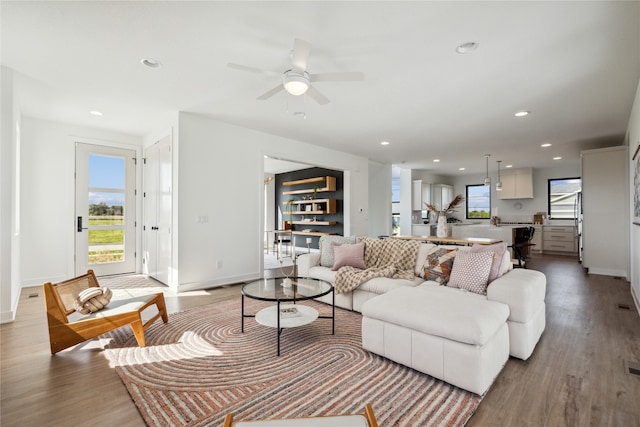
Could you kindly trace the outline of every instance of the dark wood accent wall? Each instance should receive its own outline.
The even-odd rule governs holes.
[[[304,169],[275,175],[275,221],[274,228],[279,229],[283,229],[283,223],[278,223],[279,219],[278,210],[285,212],[289,209],[285,203],[290,200],[302,200],[302,195],[283,195],[283,192],[297,189],[299,187],[285,187],[281,184],[285,182],[325,176],[332,176],[336,178],[336,191],[317,193],[316,199],[336,199],[336,214],[326,214],[317,216],[318,221],[335,221],[336,225],[313,225],[315,224],[304,225],[294,224],[294,231],[310,228],[314,231],[320,232],[333,233],[339,235],[343,235],[344,229],[344,216],[343,212],[344,200],[344,187],[343,172],[315,167]],[[297,242],[298,247],[306,247],[305,236],[297,236]],[[319,237],[315,236],[310,236],[312,240],[311,248],[318,248]],[[283,215],[282,220],[286,221],[289,220],[289,215]],[[294,215],[294,221],[298,221],[301,215]],[[307,186],[313,189],[313,183]]]

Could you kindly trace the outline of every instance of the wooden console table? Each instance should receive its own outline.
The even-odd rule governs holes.
[[[489,245],[502,242],[502,239],[496,239],[475,237],[459,238],[448,237],[444,238],[440,238],[433,236],[390,236],[395,239],[414,240],[418,240],[427,242],[447,244],[460,245],[465,245],[469,246],[474,244]]]

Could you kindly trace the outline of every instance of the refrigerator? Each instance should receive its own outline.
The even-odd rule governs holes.
[[[583,193],[580,191],[576,193],[576,197],[574,201],[574,215],[575,235],[579,257],[579,262],[583,263],[582,262],[583,258],[583,241],[582,237],[583,229],[582,230],[583,222],[583,209],[582,205]]]

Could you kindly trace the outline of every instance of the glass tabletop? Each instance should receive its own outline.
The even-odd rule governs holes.
[[[291,279],[292,284],[289,288],[282,285],[285,278],[260,279],[243,285],[242,290],[242,294],[250,298],[255,299],[269,301],[289,301],[311,299],[329,294],[333,288],[329,282],[316,279],[294,277],[289,279]]]

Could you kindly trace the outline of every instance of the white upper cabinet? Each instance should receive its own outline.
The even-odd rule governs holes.
[[[501,173],[502,191],[497,192],[499,199],[518,199],[533,198],[533,177],[532,168],[521,168],[523,169],[507,170]]]
[[[426,208],[425,203],[430,203],[430,184],[425,183],[421,180],[413,180],[412,199],[412,210],[414,211],[425,210]]]
[[[432,203],[437,210],[442,210],[450,204],[453,199],[454,188],[452,186],[444,184],[432,184],[431,187],[431,205]]]

